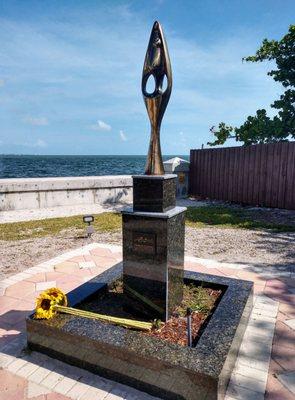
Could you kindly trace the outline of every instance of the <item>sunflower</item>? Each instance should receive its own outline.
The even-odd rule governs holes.
[[[36,308],[34,316],[35,319],[48,319],[53,318],[57,312],[54,306],[58,305],[67,306],[67,298],[65,294],[61,290],[57,288],[50,288],[41,293],[36,300]]]
[[[58,305],[67,306],[67,298],[66,296],[60,289],[56,288],[50,288],[46,290],[45,289],[45,293],[52,297],[52,298],[56,299],[56,302]]]

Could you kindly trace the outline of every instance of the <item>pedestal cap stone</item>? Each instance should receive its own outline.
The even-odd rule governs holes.
[[[165,175],[137,175],[133,176],[133,207],[134,211],[161,212],[165,212],[176,206],[176,181],[177,175],[173,174],[167,174]]]

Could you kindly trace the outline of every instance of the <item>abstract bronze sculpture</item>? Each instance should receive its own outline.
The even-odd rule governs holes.
[[[163,175],[164,173],[160,142],[160,128],[163,116],[167,106],[170,97],[172,86],[172,74],[170,60],[167,46],[161,25],[157,20],[153,25],[143,68],[142,83],[142,92],[149,117],[151,125],[151,135],[145,171],[145,175]],[[147,93],[147,83],[151,75],[155,81],[155,90],[151,93]],[[164,78],[166,77],[167,81],[167,87],[163,89]]]

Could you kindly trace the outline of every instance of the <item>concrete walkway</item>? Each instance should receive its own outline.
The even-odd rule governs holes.
[[[95,214],[106,212],[119,211],[128,204],[123,204],[117,203],[115,204],[105,205],[95,204],[71,206],[61,206],[49,208],[33,209],[16,210],[8,211],[2,211],[0,214],[0,223],[10,223],[23,221],[38,220],[53,218],[66,217],[78,215]]]
[[[117,203],[100,205],[102,204],[77,205],[65,206],[59,206],[50,208],[30,209],[17,210],[5,211],[1,211],[0,216],[0,223],[8,223],[24,221],[37,220],[52,218],[64,217],[77,215],[94,214],[98,214],[104,212],[121,211],[124,207],[132,205],[128,203],[121,203]],[[187,199],[180,199],[176,201],[178,206],[193,206],[195,207],[207,205],[210,202],[203,201],[199,201]]]
[[[56,286],[67,292],[78,286],[104,270],[121,261],[122,255],[120,246],[94,243],[72,251],[6,279],[0,283],[0,400],[93,400],[137,399],[146,400],[155,398],[131,388],[105,379],[78,368],[73,367],[38,353],[25,351],[25,318],[33,309],[36,296],[45,289]],[[293,400],[295,392],[295,273],[284,271],[265,276],[258,272],[248,271],[246,266],[237,265],[186,257],[185,268],[190,270],[223,276],[252,280],[255,285],[255,301],[253,311],[246,331],[232,378],[228,388],[226,400]]]

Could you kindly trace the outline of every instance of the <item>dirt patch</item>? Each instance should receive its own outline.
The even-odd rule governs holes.
[[[110,233],[106,232],[102,233],[95,233],[90,240],[84,236],[84,231],[69,229],[71,230],[66,230],[55,236],[48,236],[37,238],[13,241],[0,241],[0,252],[1,256],[0,261],[0,280],[4,279],[9,276],[15,274],[40,263],[46,261],[70,250],[84,246],[91,242],[118,244],[121,244],[122,239],[120,231]]]

